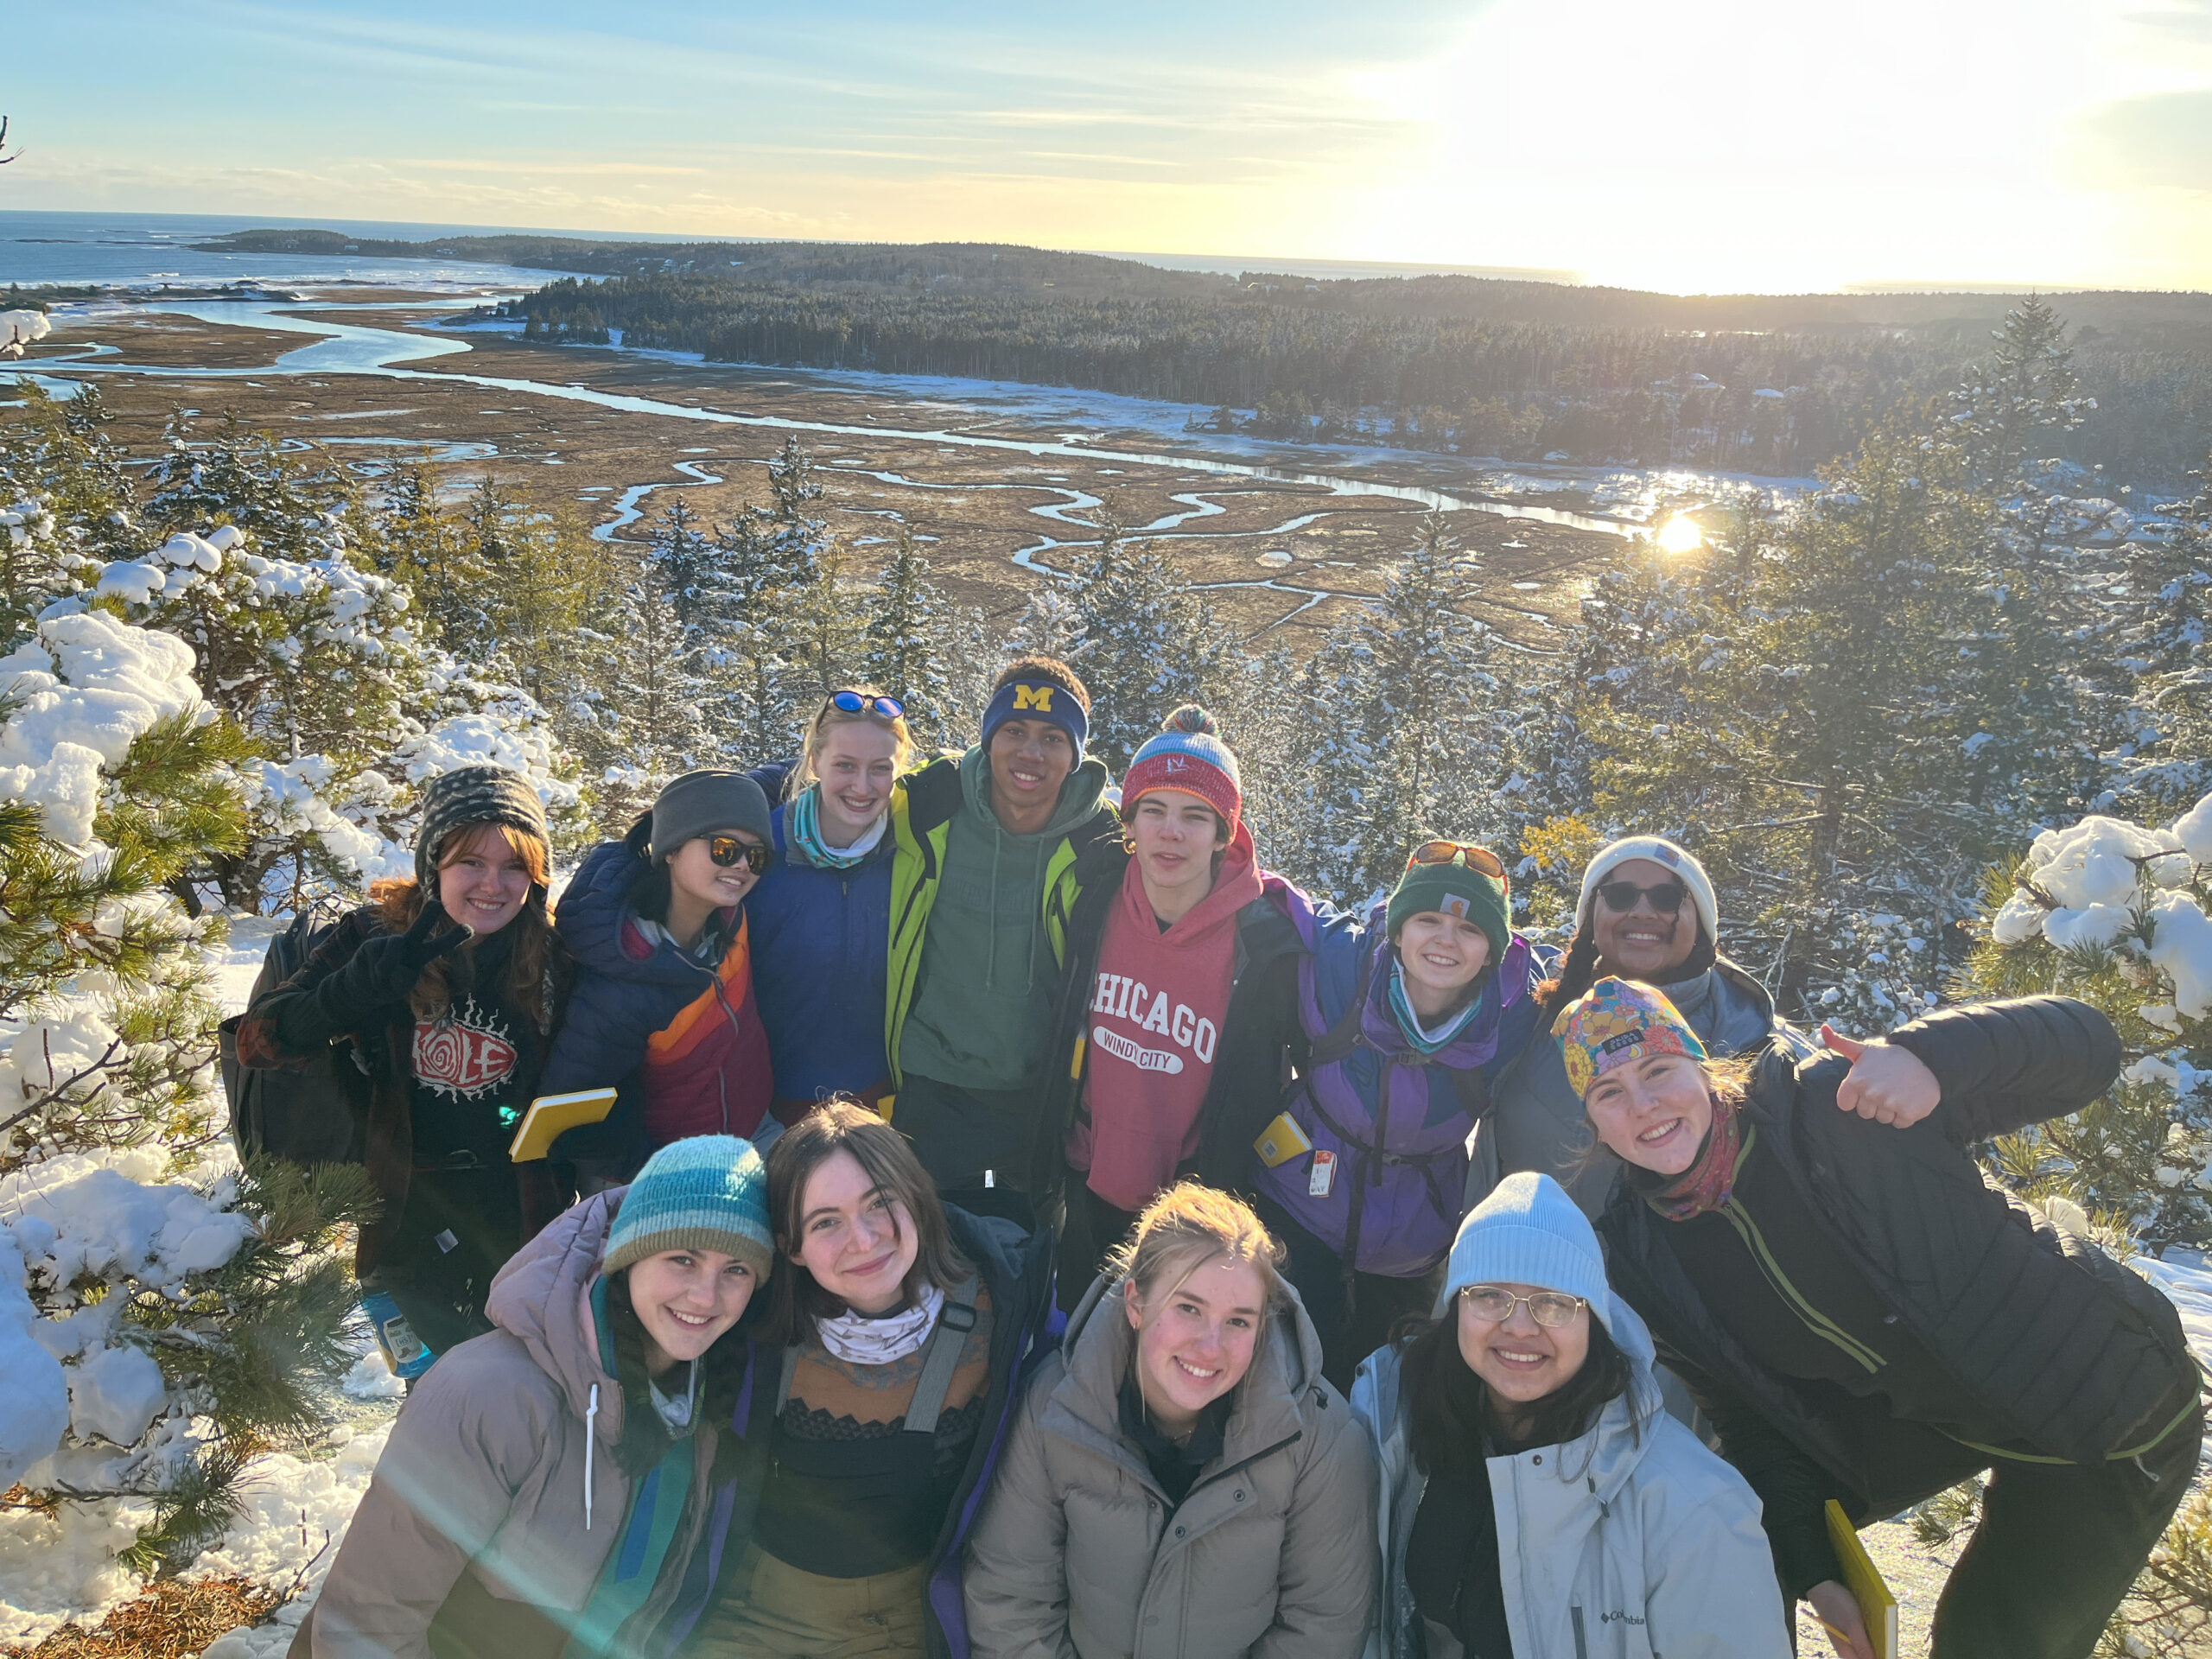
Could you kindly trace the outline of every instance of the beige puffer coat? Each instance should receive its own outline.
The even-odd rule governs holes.
[[[1041,1366],[1025,1401],[968,1552],[963,1585],[975,1659],[1350,1659],[1363,1649],[1378,1593],[1377,1475],[1371,1443],[1341,1395],[1321,1377],[1319,1341],[1294,1293],[1235,1397],[1220,1457],[1202,1471],[1180,1507],[1173,1507],[1120,1427],[1118,1394],[1133,1357],[1135,1333],[1122,1313],[1118,1284],[1100,1279],[1072,1316],[1061,1349]]]

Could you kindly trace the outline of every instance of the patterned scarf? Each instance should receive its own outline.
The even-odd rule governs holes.
[[[852,868],[862,862],[880,842],[887,822],[887,812],[879,817],[870,830],[847,849],[832,849],[823,837],[820,824],[820,784],[812,785],[791,802],[785,831],[791,849],[799,854],[805,862],[816,868],[841,870]]]
[[[1713,1121],[1696,1159],[1687,1169],[1659,1185],[1647,1185],[1652,1179],[1648,1172],[1631,1172],[1644,1177],[1637,1185],[1647,1203],[1665,1219],[1680,1223],[1726,1205],[1742,1160],[1752,1144],[1754,1128],[1745,1122],[1736,1103],[1713,1100]]]
[[[817,1331],[827,1351],[854,1365],[883,1366],[918,1351],[929,1338],[944,1303],[944,1291],[930,1285],[917,1305],[887,1316],[872,1318],[851,1313],[816,1319]]]

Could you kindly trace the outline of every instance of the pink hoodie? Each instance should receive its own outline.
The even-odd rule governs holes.
[[[1068,1156],[1072,1167],[1087,1170],[1090,1190],[1119,1209],[1135,1211],[1173,1179],[1175,1169],[1198,1151],[1199,1118],[1233,985],[1237,913],[1263,893],[1252,838],[1240,823],[1209,895],[1163,934],[1146,893],[1138,861],[1131,858],[1103,932],[1091,998],[1082,1109],[1069,1135]]]

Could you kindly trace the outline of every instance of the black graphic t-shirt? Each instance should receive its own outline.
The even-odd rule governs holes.
[[[505,983],[509,957],[509,929],[449,959],[450,1006],[435,1020],[417,1020],[412,1039],[414,1161],[420,1170],[505,1165],[516,1124],[528,1104],[525,1086],[536,1075],[539,1035],[530,1011],[510,1005]]]

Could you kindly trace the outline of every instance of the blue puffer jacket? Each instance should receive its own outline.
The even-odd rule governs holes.
[[[618,1104],[605,1123],[571,1130],[556,1142],[556,1157],[620,1163],[631,1173],[656,1143],[647,1128],[649,1042],[716,987],[716,972],[664,938],[649,957],[632,957],[622,946],[627,897],[647,866],[629,841],[598,845],[587,856],[555,908],[556,931],[582,968],[539,1084],[540,1093],[553,1094],[608,1086],[618,1089]],[[752,1110],[766,1109],[766,1068],[755,1046],[761,1042],[753,1000],[726,1012],[740,1027],[735,1057],[715,1051],[710,1065],[728,1072],[710,1090],[728,1096],[733,1084],[744,1084],[745,1125],[728,1133],[753,1134]],[[693,1056],[695,1074],[680,1080],[703,1090],[713,1077],[709,1059]]]
[[[790,855],[787,836],[791,804],[779,804],[772,819],[776,862],[745,899],[754,954],[756,995],[770,1046],[779,1100],[811,1102],[841,1091],[857,1095],[889,1083],[884,1042],[893,839],[887,832],[863,862],[849,870],[816,868]],[[761,768],[752,774],[776,798],[785,767]]]

